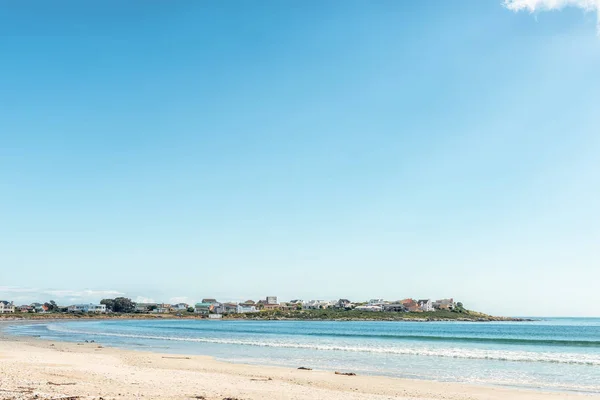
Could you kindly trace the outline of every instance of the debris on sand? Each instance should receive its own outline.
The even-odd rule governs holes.
[[[76,383],[75,382],[67,383],[60,383],[50,382],[51,381],[47,382],[48,385],[59,386],[63,386],[76,385]]]

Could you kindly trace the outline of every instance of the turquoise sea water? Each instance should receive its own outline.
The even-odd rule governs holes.
[[[358,373],[443,381],[454,381],[538,389],[600,393],[600,319],[557,318],[528,322],[469,323],[465,322],[353,322],[313,321],[218,321],[208,320],[78,321],[9,326],[6,333],[39,337],[46,339],[70,341],[94,340],[108,346],[173,353],[210,355],[225,361],[298,367],[304,366],[316,369],[351,371]]]

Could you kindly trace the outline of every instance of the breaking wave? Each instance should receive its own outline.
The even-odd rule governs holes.
[[[350,333],[317,331],[311,332],[299,332],[290,330],[283,332],[270,332],[262,330],[245,329],[236,331],[240,333],[268,335],[279,335],[281,334],[297,336],[307,336],[330,337],[336,338],[340,337],[357,338],[389,339],[440,342],[453,342],[503,344],[526,345],[554,346],[577,347],[600,347],[600,341],[590,340],[548,339],[541,338],[539,339],[515,338],[489,337],[457,336],[434,335],[396,334],[378,334],[360,333],[354,332]],[[226,335],[227,331],[222,329],[205,329],[199,330],[194,328],[169,325],[168,327],[155,325],[151,325],[147,328],[166,329],[177,331],[222,333]]]
[[[549,363],[600,366],[600,356],[574,353],[533,352],[523,351],[451,348],[401,347],[397,345],[389,346],[361,346],[303,343],[288,341],[276,341],[270,340],[264,341],[248,339],[211,338],[203,337],[186,337],[151,335],[89,331],[72,329],[59,325],[47,325],[47,330],[63,333],[96,336],[154,340],[235,345],[265,347],[304,349],[322,351],[338,351],[421,356],[504,361]]]

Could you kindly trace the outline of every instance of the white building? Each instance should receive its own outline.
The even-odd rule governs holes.
[[[213,306],[213,312],[216,314],[224,314],[225,312],[225,305],[221,303],[220,302],[217,306]]]
[[[171,304],[163,303],[159,304],[158,304],[154,310],[151,312],[156,313],[169,313],[171,309]]]
[[[214,308],[214,312],[217,314],[226,314],[237,313],[237,304],[235,303],[221,303],[220,305]]]
[[[218,305],[213,308],[214,313],[219,314],[230,314],[237,313],[237,303],[218,303]],[[247,304],[245,305],[247,306],[251,306],[253,305]]]
[[[378,305],[367,305],[365,306],[358,306],[354,309],[360,311],[378,312],[383,311],[383,307]]]
[[[431,299],[421,299],[423,300],[418,300],[418,304],[420,309],[424,312],[430,312],[434,311],[433,303],[432,303]]]
[[[135,306],[135,312],[139,312],[143,313],[151,311],[149,310],[151,309],[158,308],[159,304],[155,303],[136,303]]]
[[[368,305],[373,306],[377,305],[381,305],[385,304],[384,299],[370,299],[368,303]]]
[[[246,305],[238,304],[237,307],[237,313],[251,313],[258,312],[258,311],[254,305]]]
[[[34,312],[34,308],[28,305],[22,305],[18,307],[17,306],[15,310],[21,312],[21,313],[25,313]]]
[[[172,309],[176,311],[186,311],[189,307],[189,305],[185,303],[177,303],[179,304],[172,305]]]
[[[0,314],[5,313],[14,313],[15,311],[15,307],[13,303],[13,302],[6,301],[4,300],[0,300]]]
[[[303,309],[325,309],[329,308],[332,304],[328,301],[322,300],[310,300],[308,301],[303,303]]]
[[[86,312],[105,313],[106,311],[106,305],[104,304],[93,304],[89,303],[91,304],[80,304],[72,305],[68,307],[68,312],[81,312],[88,313]]]
[[[266,304],[273,305],[278,305],[277,296],[267,296],[266,299]]]
[[[455,303],[452,297],[451,299],[446,299],[436,300],[433,304],[433,308],[436,310],[453,310],[455,307]]]
[[[339,299],[334,305],[333,307],[335,308],[342,309],[351,309],[352,307],[352,303],[347,299]]]

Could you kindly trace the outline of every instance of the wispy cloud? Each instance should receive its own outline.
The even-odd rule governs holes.
[[[57,289],[45,289],[24,287],[6,286],[0,286],[0,298],[9,297],[15,301],[25,301],[30,300],[41,301],[45,301],[49,299],[74,301],[87,300],[94,300],[104,298],[123,296],[125,294],[116,290],[79,290]]]
[[[0,286],[0,293],[13,293],[18,294],[35,293],[39,292],[39,290],[34,288],[12,287],[14,286]]]
[[[597,15],[597,31],[600,36],[600,0],[504,0],[504,6],[510,10],[517,12],[520,11],[528,11],[532,13],[540,11],[547,11],[560,10],[566,7],[574,7],[579,8],[587,12],[595,12]]]
[[[184,296],[185,297],[174,297],[170,298],[170,304],[174,304],[185,303],[189,304],[191,302],[189,298]]]
[[[154,303],[155,301],[151,298],[141,296],[137,296],[135,300],[136,303]]]
[[[80,291],[68,290],[46,290],[41,293],[53,296],[60,297],[80,298],[89,297],[103,297],[120,296],[124,294],[124,293],[114,290],[84,290]]]

